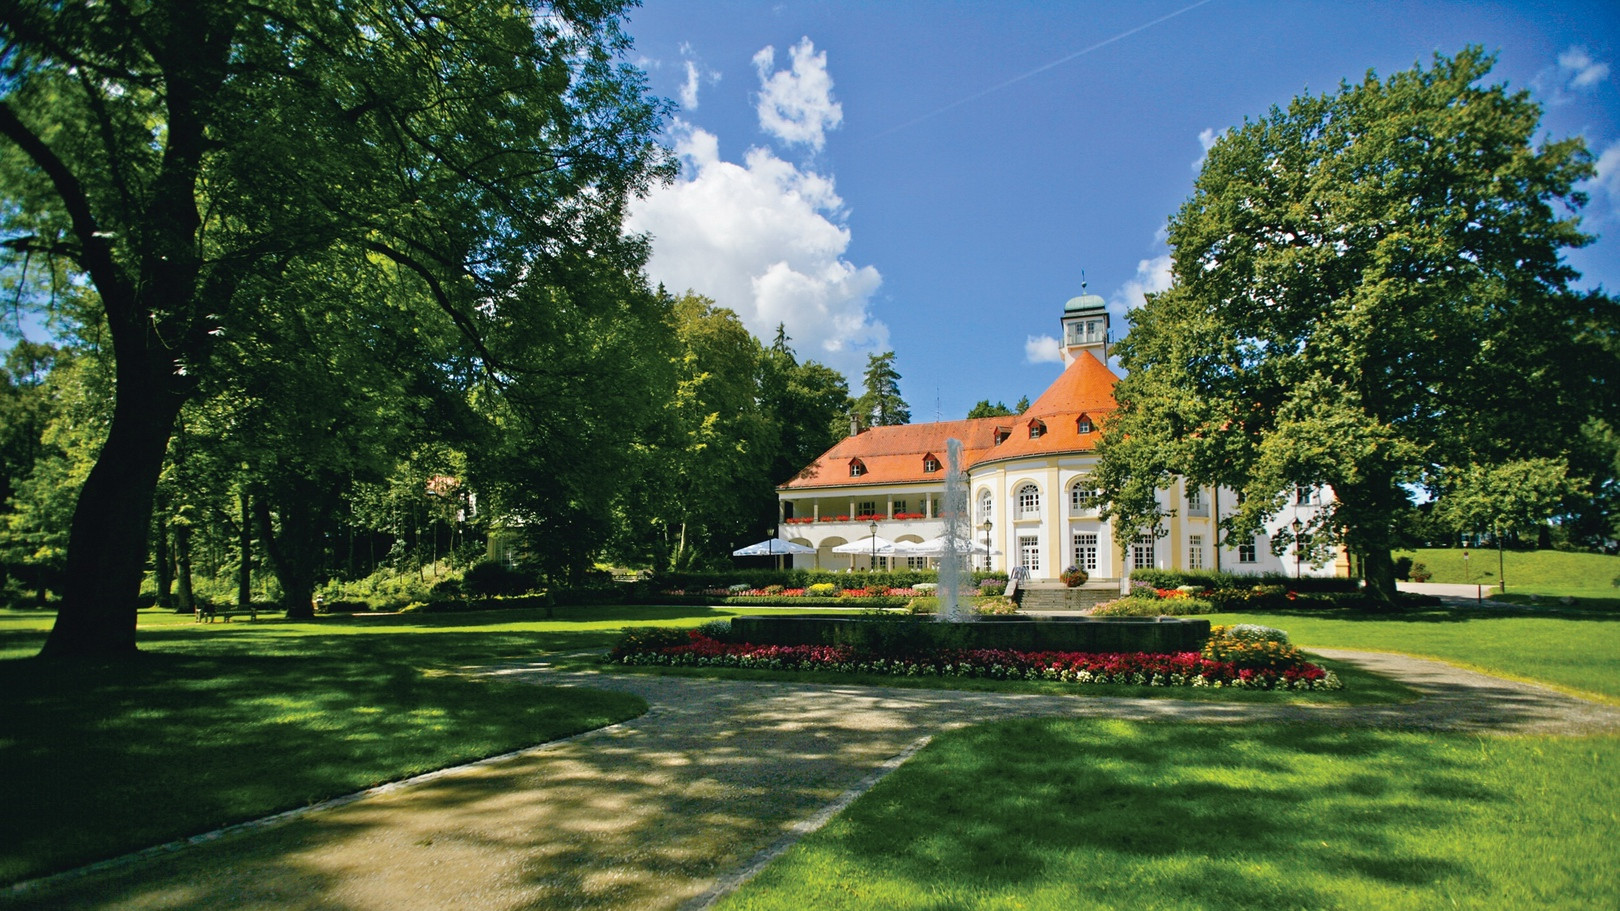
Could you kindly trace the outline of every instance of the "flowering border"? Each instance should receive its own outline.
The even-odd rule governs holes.
[[[780,646],[722,642],[694,630],[688,643],[647,649],[615,648],[608,660],[623,665],[709,667],[873,674],[910,677],[927,676],[1049,681],[1088,685],[1178,686],[1280,690],[1337,690],[1344,686],[1335,673],[1305,661],[1283,669],[1240,668],[1231,662],[1213,661],[1195,652],[1169,653],[1098,653],[1053,651],[1027,652],[1002,649],[943,650],[927,657],[879,657],[859,654],[849,646]]]

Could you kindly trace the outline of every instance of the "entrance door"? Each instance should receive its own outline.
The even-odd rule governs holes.
[[[1040,552],[1038,536],[1020,536],[1018,540],[1019,548],[1019,559],[1020,565],[1027,569],[1032,577],[1040,571]]]

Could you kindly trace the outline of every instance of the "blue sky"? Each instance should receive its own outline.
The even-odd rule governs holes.
[[[975,401],[1038,396],[1060,369],[1049,357],[1063,302],[1087,289],[1108,299],[1120,335],[1125,309],[1168,279],[1164,224],[1191,192],[1205,141],[1304,92],[1324,93],[1373,69],[1382,77],[1477,43],[1499,57],[1492,79],[1529,92],[1544,106],[1544,136],[1581,135],[1600,164],[1583,224],[1601,239],[1568,257],[1588,286],[1620,292],[1620,18],[1613,3],[1365,2],[1249,2],[1234,0],[1067,3],[1014,2],[739,2],[646,0],[630,14],[631,58],[647,71],[654,92],[677,102],[667,137],[682,157],[682,177],[638,205],[631,226],[655,235],[650,275],[676,292],[691,288],[738,312],[765,339],[784,321],[799,353],[859,378],[869,352],[893,349],[914,421],[961,418]]]

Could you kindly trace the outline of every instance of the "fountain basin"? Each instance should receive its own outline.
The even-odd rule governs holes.
[[[758,645],[837,645],[860,646],[897,637],[932,640],[941,647],[1005,649],[1023,651],[1130,652],[1173,653],[1201,650],[1212,626],[1208,620],[1169,617],[1149,618],[1121,618],[997,616],[963,623],[941,623],[931,619],[898,616],[878,618],[841,615],[810,614],[789,616],[742,616],[731,618],[731,628],[734,639]]]

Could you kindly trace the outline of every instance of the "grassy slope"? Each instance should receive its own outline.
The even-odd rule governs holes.
[[[1620,738],[1493,738],[1289,725],[1190,725],[1044,719],[991,724],[945,735],[721,905],[726,909],[923,909],[946,908],[1098,909],[1426,909],[1439,907],[1579,909],[1614,906],[1620,894],[1620,849],[1614,836],[1620,799]]]
[[[1498,585],[1505,573],[1509,593],[1598,598],[1620,598],[1616,582],[1620,577],[1620,556],[1554,551],[1506,551],[1501,554],[1502,567],[1499,575],[1498,552],[1493,549],[1469,549],[1466,568],[1462,549],[1431,548],[1396,553],[1395,557],[1407,556],[1426,565],[1433,574],[1432,582]]]

